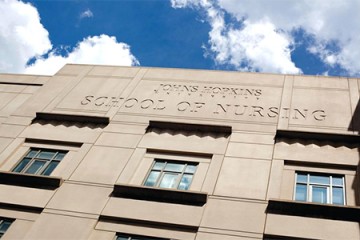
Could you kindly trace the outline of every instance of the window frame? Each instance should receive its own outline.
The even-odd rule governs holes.
[[[5,235],[7,231],[11,226],[11,225],[14,221],[13,219],[3,218],[1,216],[0,221],[0,239]],[[5,231],[1,231],[1,225],[5,223],[9,223],[8,229],[7,227]]]
[[[175,190],[186,191],[190,190],[191,185],[195,176],[196,172],[198,169],[199,164],[198,162],[188,161],[181,161],[165,159],[158,158],[154,158],[150,168],[149,169],[141,185],[145,187],[159,188],[164,189],[171,189]],[[172,188],[160,187],[160,185],[164,177],[165,173],[173,173],[177,174],[178,178],[176,181],[175,188]],[[183,170],[180,172],[165,170],[165,168],[168,163],[177,164],[184,164]],[[182,179],[186,174],[191,174],[192,178],[190,183],[187,187],[187,189],[179,189],[180,184]],[[147,186],[146,183],[150,175],[153,171],[159,172],[160,173],[154,185],[152,186]],[[157,170],[153,168],[157,162],[163,162],[165,163],[164,168],[163,166],[161,170]],[[193,173],[186,173],[186,169],[188,165],[193,166],[197,167]]]
[[[11,169],[10,171],[15,173],[26,174],[42,176],[50,176],[58,165],[59,165],[69,151],[68,150],[64,150],[48,148],[34,147],[30,147],[20,159]],[[37,161],[41,161],[46,163],[40,168],[35,171],[37,172],[31,173],[27,173],[28,169]],[[44,158],[40,158],[38,157],[41,152],[45,152],[46,151],[50,151],[54,153],[54,155],[49,159]],[[52,162],[57,162],[57,165],[51,171],[49,174],[44,174]],[[26,158],[30,159],[28,163],[19,171],[15,171],[21,164]],[[26,156],[32,151],[36,151],[36,153],[32,158]],[[64,154],[62,158],[60,159],[56,159],[57,155],[59,154]]]
[[[293,190],[293,200],[295,201],[312,203],[319,204],[327,204],[341,206],[346,206],[346,186],[345,175],[341,174],[324,173],[316,172],[299,171],[295,171],[295,173],[294,177],[295,177]],[[326,189],[326,203],[314,202],[313,199],[313,186]],[[341,187],[342,189],[343,200],[343,204],[333,203],[333,189],[335,188],[339,188]],[[298,200],[296,198],[297,191],[296,191],[298,184],[306,186],[306,201]],[[309,180],[311,176],[325,176],[329,177],[329,184],[321,183],[313,183]],[[297,179],[298,174],[306,175],[307,178],[306,183],[302,182],[298,182]],[[342,185],[333,184],[333,177],[341,177],[342,181]]]

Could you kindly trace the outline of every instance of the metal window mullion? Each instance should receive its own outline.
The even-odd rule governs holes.
[[[33,156],[29,162],[20,173],[25,173],[28,168],[32,165],[35,160],[34,160],[41,150],[37,150],[37,152],[34,156],[34,158]],[[30,153],[28,152],[31,152],[31,147],[30,149],[27,153],[17,165],[18,166],[24,159],[25,157],[26,159],[26,155]]]
[[[164,174],[163,174],[165,171],[166,166],[168,162],[166,160],[164,166],[160,171],[160,173],[155,185],[157,187],[159,187],[160,184]],[[152,169],[154,167],[156,163],[156,161],[154,161]],[[149,175],[151,172],[153,169],[150,171]]]
[[[179,176],[180,176],[178,180],[177,179],[176,188],[177,190],[179,186],[182,178],[184,174],[185,170],[186,169],[188,164],[186,163],[185,162],[185,166],[184,166],[182,171]]]
[[[329,199],[328,203],[333,204],[333,186],[332,182],[333,184],[332,177],[331,175],[330,178],[330,186],[329,195]]]
[[[296,191],[297,181],[297,177],[298,173],[296,171],[295,174],[295,182],[294,180],[295,184],[294,186],[293,190],[294,188],[293,195],[293,200],[296,200]]]
[[[55,157],[58,153],[58,151],[56,152],[55,153],[52,158],[48,159],[41,159],[43,160],[47,161],[46,162],[44,165],[37,173],[39,172],[40,175],[44,172],[47,167],[55,158]]]
[[[307,183],[306,181],[307,188],[306,186],[307,193],[307,197],[306,201],[308,202],[312,202],[312,188],[310,184],[310,175],[311,174],[307,173]]]
[[[21,172],[21,173],[25,173],[36,160],[37,159],[36,156],[37,155],[36,153],[35,157],[31,158],[30,162],[27,164]],[[21,160],[24,160],[25,156],[24,158]]]
[[[342,180],[343,184],[342,188],[343,190],[343,200],[345,206],[346,204],[346,197],[345,193],[346,195],[345,186],[346,186],[345,183],[345,176],[342,176]]]
[[[45,161],[45,162],[44,166],[39,169],[35,174],[37,174],[41,175],[49,164],[50,164],[50,161]]]

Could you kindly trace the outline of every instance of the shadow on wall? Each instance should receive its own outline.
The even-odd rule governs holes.
[[[358,102],[350,123],[348,130],[352,131],[360,135],[360,99]],[[352,188],[354,189],[356,196],[356,205],[359,206],[360,204],[360,175],[359,177],[360,171],[360,162],[359,162],[355,179],[353,183]],[[358,147],[359,158],[360,160],[360,147]]]

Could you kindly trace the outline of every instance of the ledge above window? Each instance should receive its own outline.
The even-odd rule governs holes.
[[[11,185],[27,187],[34,188],[50,189],[54,189],[59,188],[63,181],[63,178],[50,176],[36,175],[19,173],[9,172],[0,171],[0,184]]]
[[[203,206],[207,201],[207,194],[203,192],[185,191],[177,190],[173,189],[155,188],[139,186],[116,184],[114,187],[113,196],[118,197],[134,199],[143,200],[163,202],[174,203],[188,205]]]
[[[277,200],[271,199],[268,204],[267,211],[268,214],[272,214],[289,215],[306,217],[327,219],[347,221],[356,222],[360,222],[360,207],[350,206],[346,206],[323,204],[319,204],[306,202],[302,202],[282,200]]]

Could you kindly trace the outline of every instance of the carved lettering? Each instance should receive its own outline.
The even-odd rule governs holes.
[[[261,112],[265,109],[263,107],[257,106],[252,106],[252,114],[249,115],[252,116],[256,116],[255,112],[256,114],[257,112],[259,116],[264,117],[263,112]]]
[[[279,111],[280,110],[276,107],[270,107],[269,109],[269,113],[267,113],[268,117],[272,118],[276,118],[279,114],[278,110]]]
[[[101,97],[96,98],[94,102],[95,106],[102,106],[105,102],[106,99],[108,99],[108,97],[103,96]]]
[[[225,107],[221,104],[217,104],[217,107],[215,111],[214,110],[214,114],[219,114],[219,109],[223,110],[221,111],[225,113],[226,113],[229,106],[232,106],[230,104],[226,104],[226,107]]]
[[[164,100],[161,100],[161,99],[157,101],[157,103],[153,109],[156,110],[161,110],[165,109],[165,106],[161,104],[165,103],[164,102]]]
[[[154,101],[150,99],[146,99],[140,102],[140,106],[142,109],[146,109],[153,105],[154,103]]]
[[[177,110],[179,111],[183,111],[187,110],[190,106],[190,103],[186,101],[183,101],[177,104]]]
[[[298,116],[299,115],[303,118],[301,119],[306,119],[306,117],[308,109],[303,109],[303,112],[302,112],[298,109],[294,109],[294,115],[293,119],[299,119]]]
[[[81,105],[85,105],[89,104],[92,100],[90,100],[94,98],[94,96],[90,95],[89,96],[85,96],[85,99],[81,101]]]
[[[244,115],[248,107],[247,105],[234,105],[235,107],[235,115]]]
[[[281,114],[282,112],[282,118],[287,119],[289,118],[290,110],[289,108],[282,108]]]
[[[128,99],[124,102],[124,106],[127,108],[131,108],[132,107],[139,102],[138,101],[136,98],[130,98]]]
[[[99,108],[110,107],[120,107],[137,111],[145,110],[156,111],[161,111],[165,109],[169,110],[170,115],[173,111],[186,112],[190,114],[194,114],[202,111],[211,114],[217,115],[217,117],[222,117],[238,119],[242,118],[248,120],[249,118],[258,119],[264,118],[275,119],[279,117],[285,119],[291,119],[299,121],[311,120],[321,122],[327,120],[327,115],[323,109],[311,109],[298,107],[292,108],[287,107],[281,108],[274,106],[265,106],[261,104],[247,105],[245,101],[250,101],[254,102],[258,99],[244,100],[246,104],[236,104],[226,103],[226,97],[221,97],[221,103],[214,102],[215,99],[208,102],[202,101],[181,101],[177,103],[173,101],[167,102],[168,97],[166,93],[166,99],[142,98],[138,98],[132,97],[125,99],[121,97],[87,95],[80,101],[80,105]],[[154,92],[161,91],[176,91],[178,96],[181,92],[188,93],[184,96],[190,96],[195,92],[200,92],[210,94],[207,96],[215,96],[220,94],[234,95],[253,96],[257,97],[262,95],[262,89],[222,87],[215,86],[201,86],[177,84],[160,84],[159,88]],[[204,97],[200,94],[201,100]],[[229,101],[238,101],[232,99]]]
[[[125,99],[123,98],[111,97],[111,100],[104,106],[111,107],[118,107],[118,105],[119,101]]]
[[[324,121],[326,117],[325,111],[323,110],[316,110],[312,112],[312,114],[315,120],[320,121]]]
[[[194,102],[193,109],[189,111],[194,112],[198,112],[198,109],[202,108],[205,104],[206,103],[200,102]]]

